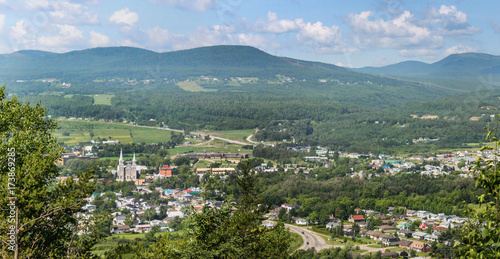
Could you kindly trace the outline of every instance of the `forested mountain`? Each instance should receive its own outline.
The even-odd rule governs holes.
[[[57,78],[63,80],[91,81],[97,78],[112,78],[116,77],[161,79],[165,78],[174,79],[185,79],[190,76],[209,75],[219,77],[241,76],[246,77],[273,78],[278,74],[304,79],[323,78],[333,78],[343,80],[355,78],[360,81],[375,80],[372,76],[358,73],[334,65],[304,61],[270,55],[253,47],[245,46],[211,46],[185,50],[160,53],[138,48],[126,47],[109,47],[89,49],[64,53],[54,53],[30,50],[17,52],[0,56],[0,81],[6,82],[10,80],[48,78]]]
[[[441,60],[431,64],[415,61],[406,61],[382,67],[366,67],[352,70],[368,73],[407,77],[438,79],[444,79],[463,80],[477,82],[480,77],[489,76],[493,78],[500,79],[500,56],[496,56],[482,53],[465,53],[461,54],[453,54]]]

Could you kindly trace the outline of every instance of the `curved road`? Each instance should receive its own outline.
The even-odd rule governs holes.
[[[327,242],[320,236],[316,233],[307,229],[300,227],[298,227],[293,225],[285,224],[285,225],[290,231],[298,234],[301,235],[304,241],[303,245],[297,249],[299,249],[306,250],[310,248],[315,248],[316,252],[324,249],[334,247],[331,245],[327,244]]]
[[[344,248],[346,245],[329,245],[325,240],[325,239],[316,233],[307,229],[303,227],[298,227],[293,225],[285,224],[286,227],[292,232],[299,234],[303,238],[304,242],[302,246],[297,249],[306,250],[310,248],[314,248],[318,252],[324,249],[336,247]],[[359,245],[361,250],[368,250],[362,253],[363,254],[375,253],[378,251],[384,252],[386,249],[390,249],[392,247],[378,248],[374,248],[367,245]]]

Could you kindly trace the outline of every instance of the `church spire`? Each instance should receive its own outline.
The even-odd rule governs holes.
[[[123,159],[122,149],[120,152],[120,155],[119,164],[123,164],[124,160]]]
[[[132,163],[135,164],[136,163],[136,159],[135,152],[134,153]]]

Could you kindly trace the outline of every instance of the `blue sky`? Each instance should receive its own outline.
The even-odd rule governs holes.
[[[57,52],[64,52],[95,47],[116,46],[134,46],[161,52],[215,45],[250,45],[274,55],[314,61],[318,61],[350,67],[377,66],[390,64],[405,60],[417,60],[427,62],[434,62],[450,54],[466,52],[481,52],[500,55],[500,19],[498,13],[500,9],[500,1],[487,0],[411,1],[383,0],[306,0],[144,0],[140,1],[90,0],[0,0],[0,53],[9,53],[24,49],[36,49]]]

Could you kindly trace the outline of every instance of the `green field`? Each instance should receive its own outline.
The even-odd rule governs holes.
[[[104,105],[111,105],[111,98],[115,96],[116,95],[108,94],[97,94],[93,95],[95,105],[99,104]]]
[[[173,155],[185,153],[190,152],[215,152],[236,153],[247,153],[251,154],[253,152],[250,150],[242,148],[241,145],[235,144],[229,144],[221,140],[214,140],[207,145],[199,146],[191,146],[179,145],[173,149],[169,150],[170,154]]]
[[[219,131],[215,133],[212,133],[212,137],[213,136],[224,138],[241,141],[246,141],[246,139],[249,135],[253,134],[255,130],[251,129],[247,129],[243,130],[239,130],[223,131]]]
[[[486,204],[484,204],[480,206],[478,205],[480,204],[470,204],[467,206],[479,213],[484,212],[486,208]]]
[[[175,85],[177,85],[181,88],[186,91],[195,92],[204,92],[215,91],[217,90],[206,89],[197,84],[196,82],[192,81],[186,81],[182,82],[179,82]]]
[[[94,135],[93,139],[102,138],[114,140],[118,140],[122,143],[139,143],[143,142],[147,144],[170,141],[171,133],[170,131],[158,129],[135,126],[123,124],[102,122],[78,121],[58,120],[60,129],[56,131],[54,135],[61,141],[63,141],[66,145],[71,146],[77,145],[81,142],[87,142],[91,141],[90,134],[92,131]],[[63,133],[69,133],[69,136],[64,136]]]
[[[90,133],[93,132],[93,139],[96,140],[99,138],[104,139],[119,140],[121,144],[138,143],[143,142],[147,144],[170,141],[171,137],[171,131],[161,129],[137,126],[129,125],[121,123],[115,123],[95,121],[73,120],[60,119],[58,122],[61,128],[56,131],[54,135],[68,146],[73,146],[77,145],[81,142],[91,142]],[[201,145],[180,145],[168,151],[172,155],[181,154],[189,152],[214,152],[237,153],[247,153],[251,154],[253,150],[243,149],[241,145],[235,144],[230,144],[222,140],[216,139],[212,141],[200,141]],[[252,130],[239,130],[235,131],[224,131],[207,133],[211,135],[236,140],[243,140],[254,131]],[[69,134],[67,137],[62,134]]]
[[[144,242],[146,234],[144,233],[136,233],[138,234],[130,233],[125,233],[121,234],[115,234],[103,240],[94,246],[93,254],[100,256],[104,255],[105,252],[111,250],[115,248],[120,244],[122,244],[126,242],[130,242],[135,240],[142,239]],[[122,258],[135,258],[135,255],[131,253],[132,254],[124,254]],[[155,237],[157,238],[166,233],[155,233]]]

